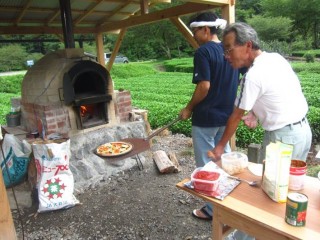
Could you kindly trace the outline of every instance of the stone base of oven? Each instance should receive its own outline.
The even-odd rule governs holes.
[[[135,156],[121,160],[114,161],[99,157],[95,153],[96,148],[102,144],[127,138],[144,138],[148,135],[146,131],[148,122],[142,121],[134,121],[108,127],[102,127],[89,130],[78,131],[77,134],[73,134],[70,138],[71,156],[69,166],[74,176],[75,190],[78,194],[84,192],[86,189],[95,187],[102,184],[107,184],[112,176],[136,166],[137,162]],[[29,193],[33,191],[36,185],[36,170],[35,165],[29,167],[28,172],[29,175],[28,184],[25,182],[20,185],[27,185],[31,188],[25,190],[30,192]],[[1,126],[5,135],[7,133],[16,135],[20,139],[26,139],[27,133],[20,126],[15,128]],[[145,158],[142,154],[138,154],[142,164],[145,162]],[[25,203],[29,203],[31,201],[24,201]]]
[[[119,141],[126,138],[146,138],[146,124],[143,120],[138,122],[130,122],[115,126],[106,128],[102,128],[82,134],[73,135],[70,139],[71,143],[71,153],[70,168],[74,177],[76,191],[81,192],[90,187],[94,187],[96,185],[102,184],[108,180],[113,175],[133,167],[137,164],[135,157],[114,161],[99,157],[95,153],[96,148],[102,144],[107,143],[105,142]],[[142,163],[144,162],[145,158],[140,156]]]

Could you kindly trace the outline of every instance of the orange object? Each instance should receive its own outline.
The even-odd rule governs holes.
[[[205,180],[209,180],[214,181],[218,179],[220,175],[220,173],[216,172],[200,171],[198,171],[194,176],[194,178],[199,179]]]
[[[210,192],[213,193],[218,189],[220,177],[221,176],[219,172],[215,171],[204,171],[200,170],[203,168],[198,168],[192,173],[191,178],[191,179],[194,189],[197,191],[204,191],[210,193]]]

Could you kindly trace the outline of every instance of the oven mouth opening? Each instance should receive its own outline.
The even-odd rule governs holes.
[[[76,106],[74,106],[74,108],[77,113],[77,128],[80,129],[84,129],[108,123],[108,118],[107,113],[104,109],[106,108],[106,103],[97,103],[95,104],[87,104]]]

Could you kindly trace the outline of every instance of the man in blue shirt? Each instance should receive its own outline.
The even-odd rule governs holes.
[[[190,22],[190,27],[196,40],[200,46],[196,51],[194,55],[194,69],[192,82],[196,85],[193,95],[186,107],[181,110],[180,117],[184,120],[188,120],[192,115],[192,135],[196,166],[201,168],[207,163],[211,161],[207,154],[220,140],[223,134],[227,121],[233,110],[239,79],[239,72],[233,68],[225,59],[223,45],[218,37],[218,31],[226,26],[226,21],[218,18],[216,14],[212,12],[204,12],[192,18]],[[193,211],[193,216],[203,219],[212,220],[212,205],[208,203],[204,207]],[[229,144],[225,148],[225,152],[231,152]]]

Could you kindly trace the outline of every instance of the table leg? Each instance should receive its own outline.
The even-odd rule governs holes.
[[[223,238],[223,229],[224,225],[223,223],[219,221],[219,208],[216,204],[214,207],[213,214],[212,226],[213,232],[213,239],[216,240],[222,240]]]

